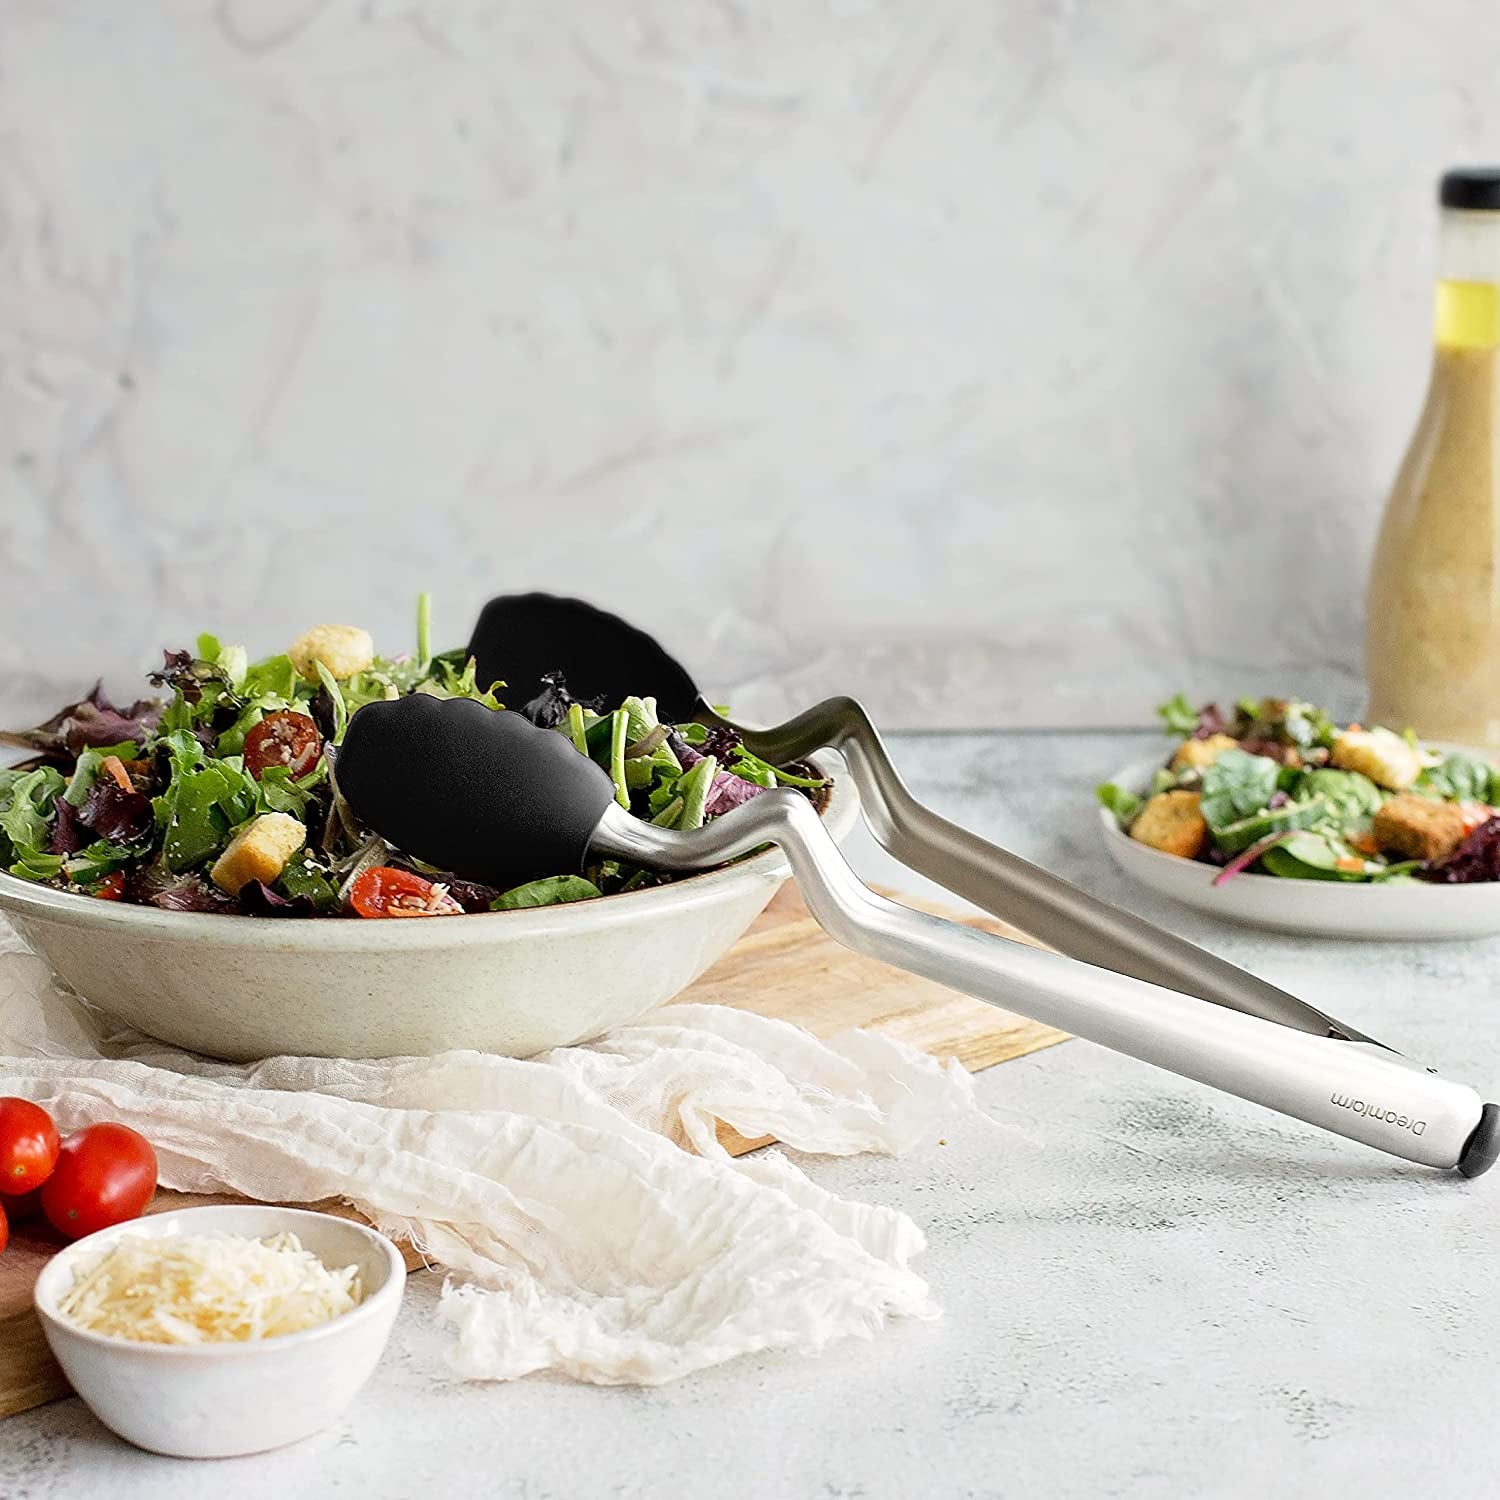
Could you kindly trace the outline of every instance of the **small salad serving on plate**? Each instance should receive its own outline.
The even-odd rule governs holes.
[[[0,768],[0,868],[11,876],[90,897],[180,911],[271,916],[429,917],[572,902],[667,882],[669,876],[604,859],[581,871],[537,871],[534,878],[503,892],[425,867],[359,824],[338,792],[337,752],[350,716],[368,702],[416,693],[473,699],[496,711],[503,709],[504,682],[480,682],[463,651],[430,651],[427,598],[419,601],[416,651],[378,657],[368,631],[349,625],[317,625],[276,655],[251,663],[244,648],[201,635],[194,650],[169,650],[151,680],[163,693],[118,708],[99,687],[33,729],[0,732],[0,744],[26,752],[22,763]],[[730,729],[659,722],[653,698],[629,696],[617,704],[578,701],[555,673],[538,696],[517,708],[535,724],[557,731],[611,775],[619,803],[637,816],[667,828],[692,829],[776,785],[793,787],[821,804],[829,783],[809,767],[774,768],[750,753]]]
[[[1464,884],[1500,881],[1500,768],[1479,753],[1426,746],[1411,734],[1353,723],[1340,726],[1317,706],[1294,699],[1242,699],[1227,713],[1213,703],[1196,709],[1180,694],[1157,711],[1176,743],[1147,786],[1133,787],[1111,782],[1098,787],[1098,799],[1132,840],[1170,855],[1219,867],[1218,885],[1245,871],[1291,879],[1372,883],[1417,882]]]

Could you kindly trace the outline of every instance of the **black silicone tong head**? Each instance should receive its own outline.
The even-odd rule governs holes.
[[[544,691],[546,676],[562,671],[572,697],[585,702],[601,697],[612,707],[631,694],[655,695],[661,722],[678,723],[693,720],[703,700],[688,671],[651,636],[614,614],[577,599],[540,592],[496,597],[485,606],[473,631],[466,653],[475,660],[480,682],[505,681],[504,702],[522,710]]]
[[[503,885],[540,874],[581,871],[593,832],[615,795],[612,779],[563,735],[536,727],[518,713],[492,710],[471,699],[444,699],[418,694],[364,705],[352,716],[335,764],[337,786],[359,820],[408,854],[467,879]]]

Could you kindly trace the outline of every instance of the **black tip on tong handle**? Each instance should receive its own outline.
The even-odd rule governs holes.
[[[1484,1104],[1479,1124],[1467,1142],[1457,1165],[1460,1173],[1467,1178],[1474,1178],[1486,1172],[1500,1160],[1500,1105],[1490,1102]]]

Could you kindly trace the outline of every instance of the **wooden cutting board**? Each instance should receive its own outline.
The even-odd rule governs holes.
[[[843,949],[820,931],[789,882],[739,943],[678,999],[727,1005],[800,1024],[822,1038],[860,1026],[900,1039],[943,1060],[955,1058],[973,1072],[1066,1040],[1064,1033],[992,1007]],[[31,1303],[31,1289],[43,1265],[63,1241],[32,1223],[14,1226],[10,1246],[0,1257],[0,1418],[17,1413],[69,1393],[67,1383],[48,1351]],[[195,1196],[160,1190],[149,1212],[243,1199]],[[724,1128],[719,1137],[734,1155],[768,1144],[769,1139],[747,1140]],[[988,917],[962,917],[967,924],[1017,938],[1023,935]],[[354,1210],[332,1200],[307,1206],[357,1219]],[[420,1267],[421,1257],[407,1248],[408,1268]],[[910,905],[942,911],[921,901],[909,900]]]

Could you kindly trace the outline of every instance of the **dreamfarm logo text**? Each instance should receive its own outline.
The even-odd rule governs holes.
[[[1424,1134],[1427,1124],[1426,1120],[1416,1120],[1404,1114],[1377,1106],[1341,1093],[1333,1092],[1331,1096],[1331,1102],[1354,1113],[1388,1123],[1398,1128],[1409,1130],[1418,1137]]]

